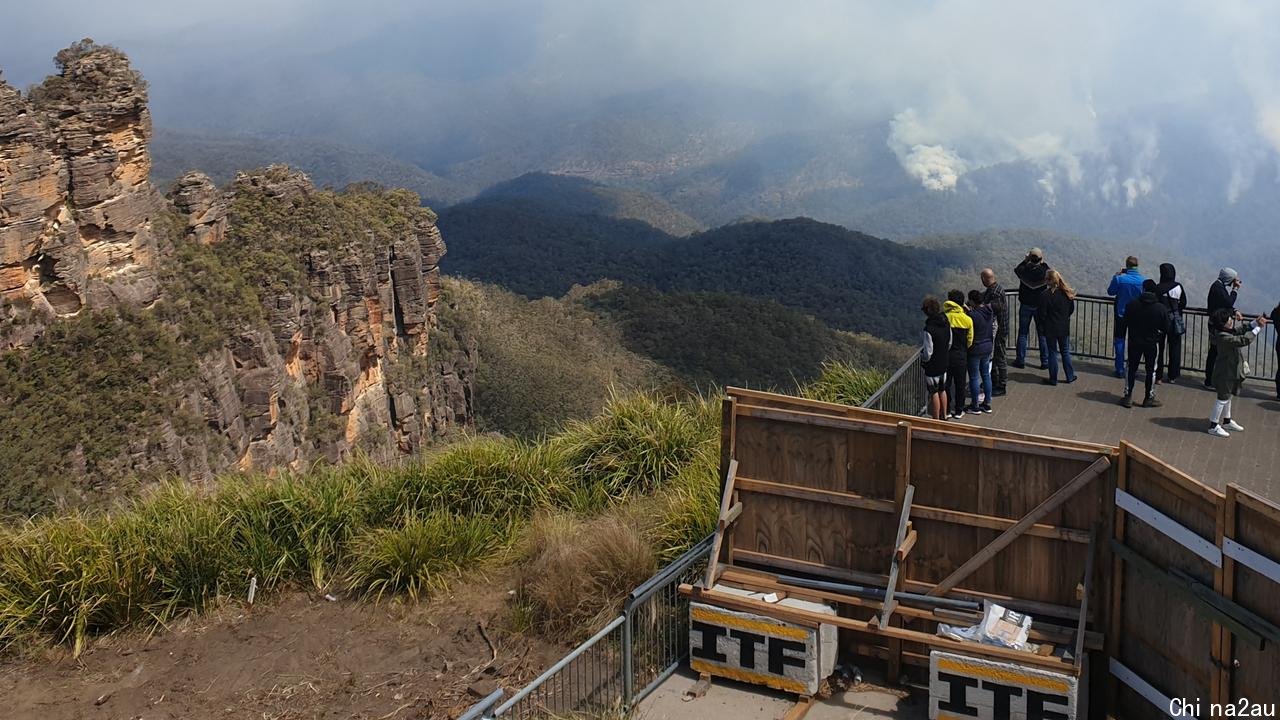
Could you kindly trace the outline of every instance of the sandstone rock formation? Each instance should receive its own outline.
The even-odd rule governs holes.
[[[231,469],[267,471],[324,459],[338,461],[358,448],[379,457],[412,452],[444,434],[472,424],[472,383],[477,360],[474,342],[437,326],[435,306],[440,297],[439,262],[446,249],[434,217],[410,192],[357,188],[341,193],[316,189],[306,175],[281,166],[243,173],[222,190],[200,172],[187,173],[164,198],[148,181],[151,126],[145,83],[119,51],[82,41],[56,57],[61,72],[25,96],[0,80],[0,351],[24,352],[48,327],[97,310],[128,309],[166,318],[178,338],[191,331],[185,309],[205,283],[230,283],[253,296],[250,309],[206,307],[205,324],[222,323],[198,343],[187,339],[196,367],[178,386],[156,394],[156,402],[166,404],[157,427],[146,428],[109,467],[112,474],[176,473],[208,478]],[[118,478],[86,477],[83,484],[109,484]],[[188,267],[191,256],[210,264]]]
[[[42,322],[75,314],[85,307],[105,307],[119,302],[142,307],[156,300],[158,289],[153,270],[158,250],[152,225],[161,207],[161,198],[148,181],[151,160],[146,146],[152,132],[145,83],[120,52],[84,41],[59,53],[56,60],[61,71],[25,97],[0,80],[0,298],[4,304],[4,319],[16,325],[0,337],[0,348],[28,343]]]

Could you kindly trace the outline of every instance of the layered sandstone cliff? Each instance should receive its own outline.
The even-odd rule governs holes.
[[[188,173],[164,196],[149,183],[151,125],[145,82],[118,50],[83,41],[57,55],[60,73],[25,95],[0,80],[0,351],[23,352],[57,324],[76,322],[99,312],[135,312],[160,318],[192,356],[193,371],[180,376],[157,369],[154,392],[159,410],[116,460],[81,470],[90,484],[111,484],[102,474],[170,473],[209,477],[230,469],[266,470],[324,459],[338,460],[358,448],[380,456],[412,452],[441,435],[471,425],[475,343],[438,327],[439,262],[446,249],[433,215],[408,192],[356,187],[340,193],[315,188],[305,175],[280,166],[242,174],[227,188],[218,188],[202,173]]]

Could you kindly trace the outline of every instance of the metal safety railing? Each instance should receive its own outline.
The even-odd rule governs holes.
[[[1109,297],[1082,294],[1076,296],[1075,311],[1071,320],[1070,350],[1073,356],[1097,359],[1113,359],[1114,312],[1114,300]],[[1182,337],[1181,369],[1185,372],[1204,373],[1210,337],[1207,309],[1188,307],[1184,312],[1187,333]],[[1275,326],[1269,325],[1256,340],[1243,350],[1250,367],[1250,379],[1271,380],[1277,375],[1276,332]],[[1020,304],[1017,291],[1007,291],[1010,325],[1008,336],[1008,350],[1015,350],[1020,318]],[[1029,339],[1029,353],[1038,360],[1037,340],[1033,334]],[[1255,317],[1258,313],[1245,313],[1246,317]]]
[[[924,415],[927,410],[927,395],[921,350],[917,349],[911,357],[869,398],[861,406],[865,408],[916,416]]]
[[[459,717],[469,720],[545,718],[628,711],[675,671],[688,654],[688,601],[677,593],[679,584],[692,582],[704,572],[714,536],[708,536],[654,576],[631,592],[620,615],[526,686],[503,702],[503,691],[496,691]]]

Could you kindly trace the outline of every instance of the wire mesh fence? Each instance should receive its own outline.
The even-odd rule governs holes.
[[[616,712],[620,714],[640,701],[676,670],[688,654],[688,601],[677,593],[679,584],[692,582],[704,572],[712,543],[710,535],[633,591],[626,600],[623,613],[529,684],[504,702],[499,695],[488,697],[463,716],[471,718],[510,718],[514,719],[592,717]]]

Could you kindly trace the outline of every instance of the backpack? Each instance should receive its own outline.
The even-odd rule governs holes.
[[[1168,335],[1174,335],[1181,336],[1186,334],[1186,325],[1185,318],[1179,307],[1179,302],[1175,299],[1171,297],[1166,292],[1161,295],[1161,300],[1169,310],[1169,325],[1166,331]],[[1182,289],[1183,294],[1185,294],[1185,289],[1180,283],[1174,286]]]

